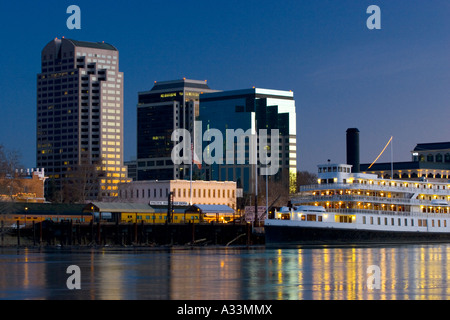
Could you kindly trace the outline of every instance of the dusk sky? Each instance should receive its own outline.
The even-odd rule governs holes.
[[[345,136],[347,128],[355,127],[360,129],[361,163],[371,163],[393,135],[394,161],[407,161],[411,159],[410,151],[419,143],[450,141],[450,0],[369,0],[338,0],[252,1],[245,0],[207,1],[78,1],[0,1],[1,68],[0,73],[0,143],[21,153],[23,166],[30,168],[36,166],[36,76],[40,71],[40,54],[45,45],[56,37],[96,42],[104,41],[118,48],[120,55],[120,71],[124,72],[125,146],[125,161],[136,156],[136,109],[138,92],[151,89],[154,82],[186,78],[207,81],[211,89],[224,90],[244,89],[254,87],[294,91],[297,110],[298,169],[316,172],[316,165],[330,160],[341,163],[346,161]],[[77,4],[81,10],[81,30],[69,30],[66,25],[68,5]],[[372,4],[381,8],[381,30],[370,30],[366,27],[367,9]],[[380,158],[378,162],[390,162],[389,152]]]

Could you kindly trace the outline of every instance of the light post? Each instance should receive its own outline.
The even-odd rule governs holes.
[[[27,214],[28,208],[27,206],[23,209],[25,209],[25,222],[24,227],[26,227],[27,218]]]

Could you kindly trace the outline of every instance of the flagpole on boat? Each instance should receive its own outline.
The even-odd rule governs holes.
[[[391,137],[391,178],[392,180],[394,176],[393,175],[393,170],[394,172],[393,167],[393,137]]]

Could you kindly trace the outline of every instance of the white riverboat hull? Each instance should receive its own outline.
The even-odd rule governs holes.
[[[317,213],[291,212],[291,219],[265,219],[265,237],[267,246],[314,244],[356,244],[379,243],[413,243],[436,242],[450,242],[450,217],[443,215],[430,216],[425,214],[410,216],[362,214],[364,213],[348,215],[348,223],[340,222],[340,214],[327,212]],[[307,216],[313,217],[314,221],[307,221]]]
[[[371,230],[352,228],[305,227],[307,226],[285,225],[265,224],[265,238],[267,246],[283,246],[287,245],[291,246],[317,244],[351,244],[386,243],[386,244],[401,243],[450,242],[450,233],[446,232],[435,232],[403,231]]]

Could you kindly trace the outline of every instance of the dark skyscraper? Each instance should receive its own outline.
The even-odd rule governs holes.
[[[176,165],[172,162],[171,155],[174,144],[171,139],[173,131],[180,128],[188,130],[193,135],[194,123],[199,114],[199,94],[216,91],[209,88],[206,81],[183,79],[174,81],[156,82],[154,86],[150,91],[140,92],[138,96],[137,119],[137,180],[158,180],[185,179],[188,175],[190,169],[188,165]]]

